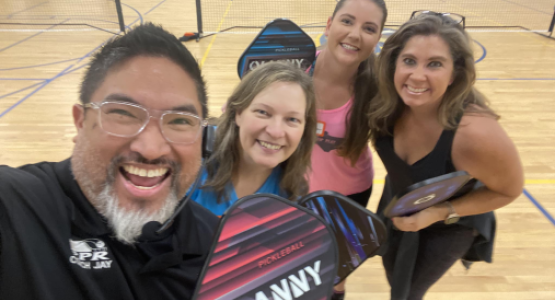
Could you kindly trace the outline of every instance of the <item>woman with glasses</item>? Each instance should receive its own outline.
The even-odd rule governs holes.
[[[523,185],[523,173],[518,153],[514,145],[497,121],[499,117],[487,106],[485,97],[474,88],[476,76],[471,40],[464,31],[461,23],[446,15],[428,12],[418,15],[400,27],[384,44],[377,63],[379,94],[371,101],[369,115],[372,141],[388,172],[388,176],[377,212],[381,214],[393,196],[416,182],[460,170],[464,170],[485,185],[454,200],[436,205],[412,215],[385,220],[389,230],[389,248],[382,261],[391,287],[391,299],[422,299],[427,291],[457,260],[462,259],[467,268],[472,261],[491,261],[495,228],[494,210],[507,205],[520,195]]]
[[[227,102],[226,108],[218,123],[213,153],[206,163],[206,167],[201,173],[202,187],[193,192],[191,198],[220,217],[238,198],[257,193],[271,193],[293,200],[307,193],[308,187],[305,174],[310,166],[310,155],[315,141],[316,121],[315,100],[311,79],[299,69],[289,64],[279,63],[267,63],[251,72],[243,78]]]

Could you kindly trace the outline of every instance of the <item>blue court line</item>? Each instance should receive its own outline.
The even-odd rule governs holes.
[[[87,64],[83,65],[72,70],[68,70],[92,54],[96,50],[101,47],[113,37],[112,36],[96,47],[84,56],[79,59],[78,62],[71,65],[66,68],[52,78],[47,80],[43,83],[39,83],[40,86],[7,109],[0,114],[0,118],[1,118],[22,103],[34,94],[56,79],[70,73],[87,65]],[[142,17],[139,13],[139,18],[130,24],[136,23],[139,19],[142,21]],[[121,33],[120,30],[117,34]]]
[[[152,11],[165,2],[167,0],[163,0],[163,1],[159,3],[155,6],[149,10],[145,13],[143,14],[146,15],[147,15]]]
[[[143,17],[138,10],[131,6],[122,2],[121,4],[131,9],[136,12],[139,17],[140,21],[140,24],[143,24],[144,20],[143,22]],[[127,26],[131,26],[131,24],[135,23],[137,20],[134,21],[134,22]]]
[[[119,26],[119,22],[112,21],[108,20],[98,19],[78,19],[81,21],[96,21],[108,23],[114,24],[118,24]]]
[[[72,69],[64,73],[63,75],[67,75],[71,73],[89,65],[88,63],[85,64],[80,66]]]
[[[30,17],[28,16],[13,16],[12,18],[8,18],[8,15],[1,15],[0,13],[0,20],[5,20],[9,19],[14,20],[20,20],[18,19],[24,20],[26,20]],[[47,16],[32,16],[33,20],[39,20],[52,19],[53,16],[51,15]]]
[[[555,80],[555,78],[480,78],[476,80],[482,80],[501,81],[543,81],[550,81]]]
[[[12,110],[27,99],[34,94],[40,90],[50,82],[52,81],[50,80],[48,80],[44,82],[37,88],[17,102],[0,114],[0,118]]]
[[[3,95],[0,96],[0,99],[7,97],[11,95],[16,94],[23,91],[34,87],[40,84],[42,84],[42,82],[40,82],[29,86],[13,92]]]
[[[37,81],[41,81],[50,80],[47,78],[0,78],[0,80],[7,81],[20,81],[24,80]]]
[[[510,3],[516,5],[526,8],[536,11],[541,13],[546,14],[551,16],[552,14],[542,11],[538,10],[534,8],[530,7],[517,3],[515,3],[511,1],[505,0],[500,0],[502,1]]]
[[[30,97],[50,83],[58,78],[66,74],[64,73],[80,62],[88,57],[95,51],[99,48],[103,46],[106,42],[112,38],[111,36],[110,38],[106,40],[101,44],[96,47],[78,60],[79,61],[67,67],[52,78],[45,81],[38,87],[34,90],[15,103],[7,109],[1,113],[0,114],[0,118],[1,118],[12,110],[18,106]]]
[[[524,194],[544,215],[554,226],[555,224],[555,220],[551,214],[534,198],[525,188],[523,191]]]
[[[17,45],[23,42],[41,34],[71,19],[67,19],[61,22],[62,23],[55,24],[44,30],[26,38],[13,44],[1,49],[0,48],[0,52],[1,52]]]
[[[8,19],[9,19],[14,15],[22,12],[27,11],[42,5],[48,3],[48,1],[44,2],[43,2],[30,7],[24,9],[20,11],[15,12],[8,15]]]
[[[45,81],[38,87],[34,90],[18,101],[11,106],[0,114],[0,118],[1,118],[19,105],[46,86],[51,82],[64,75],[66,71],[75,65],[76,64],[73,64],[69,66],[52,78]],[[109,39],[94,49],[86,55],[82,57],[79,61],[80,62],[84,59],[88,57],[94,51],[103,45]]]
[[[15,16],[11,18],[9,18],[5,16],[0,15],[0,20],[8,20],[6,19],[15,20],[29,20],[31,17],[33,21],[44,20],[49,20],[53,19],[57,17],[56,15],[42,16],[31,16],[33,17],[25,16]],[[98,21],[109,22],[117,24],[119,24],[118,22],[105,20],[103,19],[99,19],[95,18],[98,16],[91,15],[91,18],[86,15],[65,15],[63,16],[68,17],[72,19]],[[106,17],[116,19],[118,15],[104,15],[104,17]]]
[[[126,26],[127,29],[131,29],[131,26],[140,20],[138,19],[135,20],[135,21]]]
[[[80,58],[76,58],[72,59],[66,60],[54,62],[42,64],[28,66],[22,67],[9,68],[5,69],[0,69],[0,71],[7,71],[14,70],[31,68],[45,66],[51,65],[58,64],[71,61],[77,60]]]
[[[475,40],[472,40],[481,47],[483,52],[481,57],[477,60],[476,59],[475,63],[479,63],[481,61],[486,57],[487,53],[486,49],[482,44]]]

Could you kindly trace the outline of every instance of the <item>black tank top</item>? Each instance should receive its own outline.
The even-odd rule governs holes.
[[[393,195],[396,195],[409,186],[415,183],[431,178],[439,176],[456,171],[451,158],[451,150],[454,137],[456,130],[444,130],[432,151],[424,157],[411,165],[402,160],[394,151],[394,145],[393,136],[388,135],[377,139],[375,147],[388,173]]]
[[[452,146],[456,130],[443,130],[433,150],[423,158],[411,165],[402,160],[394,151],[394,145],[393,136],[389,135],[377,138],[375,145],[376,150],[382,161],[388,173],[384,186],[384,190],[378,208],[377,212],[383,219],[388,230],[389,240],[391,244],[399,245],[397,250],[388,249],[396,252],[395,266],[392,281],[392,297],[396,299],[403,299],[407,296],[412,276],[412,271],[408,272],[405,270],[412,270],[416,262],[419,246],[419,232],[404,232],[393,229],[393,225],[390,219],[383,216],[383,210],[387,207],[393,196],[398,194],[412,184],[428,179],[456,171],[451,158]],[[446,225],[442,222],[438,222],[422,230],[461,230],[474,229],[477,235],[471,248],[463,258],[466,262],[482,261],[491,262],[496,224],[493,211],[485,214],[463,217],[456,224]],[[384,251],[388,251],[387,247],[384,247]],[[461,116],[456,122],[460,122]]]

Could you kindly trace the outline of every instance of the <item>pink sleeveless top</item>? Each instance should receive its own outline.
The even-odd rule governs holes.
[[[348,102],[341,107],[331,110],[317,110],[318,125],[317,130],[318,139],[311,156],[312,166],[312,170],[309,174],[309,186],[310,192],[321,190],[332,190],[340,193],[344,195],[349,195],[363,192],[371,187],[374,173],[372,163],[372,155],[368,145],[359,158],[354,167],[351,166],[351,162],[346,158],[339,156],[336,149],[345,136],[346,130],[345,121],[353,103],[353,97]]]
[[[370,148],[367,146],[360,156],[353,168],[350,160],[338,155],[336,149],[345,136],[346,130],[345,121],[350,110],[353,104],[354,98],[352,98],[341,107],[331,110],[327,110],[317,109],[317,116],[318,122],[317,133],[318,137],[311,156],[312,170],[308,173],[309,185],[309,192],[321,190],[332,190],[347,196],[365,191],[372,186],[374,173]],[[315,64],[305,71],[312,76],[311,70]],[[316,56],[318,56],[321,51],[317,51]]]

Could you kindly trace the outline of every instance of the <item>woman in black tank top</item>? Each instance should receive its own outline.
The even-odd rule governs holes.
[[[389,230],[390,238],[388,250],[383,256],[383,262],[391,288],[391,299],[421,299],[429,288],[460,258],[468,265],[472,261],[491,261],[495,228],[494,210],[510,203],[520,195],[523,185],[523,171],[516,148],[498,123],[498,117],[486,104],[485,98],[473,86],[476,75],[470,39],[459,22],[442,14],[426,13],[408,21],[384,43],[377,66],[379,95],[371,101],[369,117],[372,141],[388,172],[383,194],[378,209],[380,215],[393,196],[416,182],[463,169],[485,186],[447,203],[439,204],[407,217],[388,219],[384,218]],[[462,218],[454,224],[447,225],[443,222],[453,213],[458,214]]]

